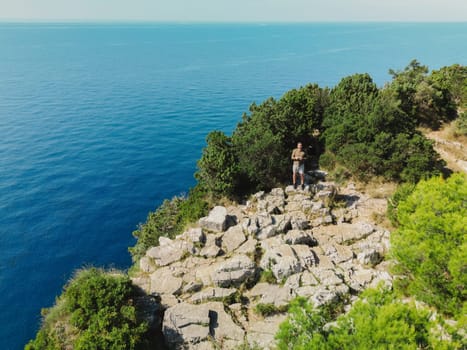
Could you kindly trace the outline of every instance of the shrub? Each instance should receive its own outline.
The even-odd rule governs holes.
[[[403,303],[389,290],[381,288],[365,291],[357,302],[353,304],[349,312],[338,317],[334,322],[331,314],[327,308],[314,309],[305,299],[299,299],[292,302],[287,320],[281,324],[276,337],[278,341],[278,349],[283,350],[289,349],[300,350],[323,350],[346,349],[350,350],[423,349],[455,349],[459,344],[452,342],[443,341],[432,336],[430,331],[433,325],[430,321],[431,314],[426,310],[418,310],[413,303]]]
[[[416,181],[421,178],[439,173],[439,169],[443,164],[438,155],[434,150],[431,142],[414,129],[416,125],[402,108],[397,94],[389,88],[378,91],[368,74],[358,74],[344,79],[330,92],[330,103],[325,112],[325,117],[323,123],[326,128],[322,136],[325,142],[326,150],[319,163],[331,170],[339,164],[348,170],[356,178],[365,181],[375,176],[381,176],[388,180],[399,181]]]
[[[289,309],[287,305],[283,306],[276,306],[275,304],[271,303],[258,303],[255,307],[255,312],[263,316],[263,317],[285,312]]]
[[[194,222],[207,214],[208,208],[208,204],[205,198],[205,192],[199,185],[189,191],[188,197],[174,197],[170,200],[165,200],[155,212],[150,212],[145,223],[139,225],[138,229],[133,232],[133,236],[138,239],[135,246],[129,248],[133,261],[136,262],[144,255],[149,248],[159,244],[159,237],[166,237],[173,238],[177,235],[182,233],[188,223]]]
[[[215,131],[208,134],[207,139],[207,145],[203,150],[202,156],[197,165],[199,170],[195,174],[195,178],[200,182],[198,183],[210,193],[217,196],[232,196],[237,186],[238,170],[237,160],[234,151],[230,138],[220,131]]]
[[[457,120],[456,119],[454,126],[456,127],[455,128],[454,132],[455,136],[467,136],[467,111],[463,111],[465,112],[461,113]]]
[[[100,269],[92,268],[91,269],[79,271],[65,288],[55,307],[60,309],[60,319],[53,310],[46,315],[42,326],[35,339],[26,346],[26,350],[45,349],[61,349],[70,347],[76,349],[135,349],[144,344],[144,336],[147,330],[147,324],[136,318],[137,311],[133,305],[133,299],[135,292],[130,279],[126,276],[114,273],[107,273]]]
[[[466,200],[467,196],[467,177],[462,174],[455,174],[446,180],[439,177],[425,181],[421,181],[407,198],[401,200],[397,206],[397,220],[400,228],[391,235],[392,256],[398,261],[395,272],[401,274],[405,277],[399,282],[401,287],[408,293],[448,314],[458,314],[466,300],[467,292],[465,288],[467,284],[467,244],[466,240],[467,212]]]
[[[277,282],[276,278],[273,273],[270,269],[267,269],[262,271],[260,277],[259,282],[266,282],[272,284],[276,284]]]
[[[413,192],[415,188],[415,184],[411,183],[402,183],[397,189],[393,195],[388,199],[387,212],[388,217],[393,225],[397,227],[399,223],[397,219],[397,208],[400,202],[404,200]]]

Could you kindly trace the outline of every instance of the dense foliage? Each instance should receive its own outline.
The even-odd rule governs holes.
[[[135,291],[128,277],[120,274],[111,274],[99,269],[92,268],[78,272],[66,287],[62,295],[57,301],[57,305],[46,312],[43,324],[35,339],[26,346],[25,350],[56,350],[68,348],[78,349],[137,349],[144,345],[144,335],[147,330],[147,324],[137,319],[137,311],[133,304],[133,299]]]
[[[181,234],[187,224],[194,222],[208,213],[208,204],[205,198],[205,192],[197,186],[189,191],[188,197],[182,197],[176,196],[169,200],[165,200],[154,212],[150,212],[145,223],[139,225],[138,229],[132,233],[137,239],[135,246],[128,249],[132,255],[133,261],[138,261],[150,247],[159,245],[159,236],[174,238],[176,235]]]
[[[324,110],[327,104],[328,91],[312,84],[298,89],[289,90],[281,99],[277,100],[270,98],[259,105],[254,104],[250,105],[250,114],[245,114],[233,133],[232,137],[228,137],[221,132],[217,131],[208,134],[207,145],[198,164],[198,171],[196,175],[200,185],[212,193],[218,196],[249,193],[253,190],[271,188],[279,184],[289,177],[291,165],[290,156],[292,150],[300,140],[307,150],[314,143],[313,132],[321,127]]]
[[[397,221],[400,227],[391,236],[392,254],[398,262],[396,266],[396,272],[405,276],[400,281],[400,285],[410,294],[448,314],[455,315],[459,313],[466,302],[467,292],[466,288],[467,284],[467,179],[465,175],[455,174],[446,180],[435,178],[420,182],[406,199],[401,200],[397,207]]]
[[[323,136],[327,152],[321,157],[320,164],[326,168],[331,169],[337,164],[341,164],[351,172],[355,177],[365,180],[375,176],[381,176],[389,180],[416,182],[420,178],[436,174],[443,164],[434,150],[431,142],[415,129],[417,123],[403,110],[403,105],[397,93],[388,88],[379,91],[368,74],[357,74],[343,79],[330,93],[330,103],[325,113],[323,124],[325,130]]]
[[[416,308],[413,303],[402,303],[396,296],[394,292],[382,288],[366,290],[362,295],[360,299],[353,305],[349,312],[340,316],[334,322],[328,308],[315,309],[304,299],[297,299],[290,306],[288,319],[282,324],[276,336],[279,350],[293,349],[298,350],[326,350],[343,349],[354,350],[419,349],[455,349],[459,345],[454,342],[442,341],[430,331],[433,325],[430,321],[431,314],[426,310]]]
[[[439,174],[444,164],[433,148],[432,142],[425,138],[416,128],[423,126],[437,128],[444,122],[454,119],[457,115],[457,109],[465,105],[467,68],[458,64],[429,73],[428,68],[415,60],[401,71],[390,70],[393,80],[379,89],[368,74],[356,74],[345,78],[332,89],[322,88],[315,84],[291,90],[278,99],[270,98],[258,105],[251,104],[249,114],[245,114],[230,137],[217,130],[208,135],[207,144],[199,161],[196,177],[200,185],[213,195],[233,197],[261,189],[265,190],[290,181],[291,152],[298,142],[302,143],[308,155],[306,167],[310,168],[319,157],[321,166],[329,170],[339,169],[363,181],[378,175],[388,180],[416,182],[421,179]],[[459,129],[464,128],[461,122]]]

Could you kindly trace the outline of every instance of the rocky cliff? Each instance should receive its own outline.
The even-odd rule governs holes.
[[[274,336],[280,324],[286,317],[285,308],[293,298],[300,296],[308,298],[315,306],[334,301],[350,304],[361,291],[380,282],[391,284],[391,277],[387,272],[384,257],[389,247],[389,232],[374,224],[371,219],[375,212],[384,213],[385,199],[375,199],[356,191],[352,184],[338,192],[334,183],[320,182],[302,190],[275,188],[270,193],[258,192],[244,205],[225,207],[217,206],[195,226],[174,239],[160,238],[159,246],[150,248],[139,262],[140,271],[132,281],[157,300],[162,311],[160,319],[152,318],[153,327],[162,329],[167,345],[172,348],[201,349],[232,349],[246,343],[267,349],[274,345]]]

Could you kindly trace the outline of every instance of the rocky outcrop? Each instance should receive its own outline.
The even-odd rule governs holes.
[[[168,347],[176,349],[234,349],[246,343],[266,349],[274,347],[274,334],[287,315],[280,311],[294,298],[301,295],[317,306],[337,300],[348,301],[350,293],[355,294],[380,282],[391,284],[391,276],[386,272],[384,258],[389,246],[389,232],[372,223],[368,211],[374,204],[370,198],[352,189],[345,189],[344,194],[338,193],[336,185],[328,182],[322,182],[298,191],[289,186],[284,189],[277,188],[268,193],[258,192],[246,204],[228,208],[217,206],[205,217],[199,220],[198,227],[191,228],[173,240],[161,238],[157,247],[151,247],[139,262],[140,274],[132,280],[159,302],[158,312],[165,310],[163,318],[153,317],[151,323],[162,330]],[[270,304],[277,309],[277,314],[263,317],[254,310],[258,304]],[[338,209],[331,209],[336,200],[340,200]]]

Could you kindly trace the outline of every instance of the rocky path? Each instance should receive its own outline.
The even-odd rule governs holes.
[[[178,349],[232,349],[246,343],[266,349],[274,346],[274,335],[286,317],[285,309],[289,302],[298,295],[307,298],[316,306],[339,300],[350,304],[361,291],[382,281],[389,284],[392,280],[386,269],[385,255],[389,247],[389,232],[371,223],[371,207],[380,208],[383,200],[370,198],[348,186],[338,195],[335,184],[323,182],[300,190],[277,188],[268,193],[260,192],[252,196],[248,204],[231,207],[215,207],[208,216],[199,220],[198,224],[173,240],[161,237],[159,246],[151,248],[140,261],[140,273],[132,280],[157,302],[148,316],[154,327],[161,328],[168,346]],[[266,306],[274,314],[263,317],[258,311],[258,305]],[[153,317],[156,310],[161,310],[160,317]]]
[[[463,140],[455,141],[447,139],[445,135],[446,130],[442,130],[438,131],[432,131],[426,134],[426,137],[434,141],[434,148],[441,156],[446,162],[448,168],[454,171],[461,171],[467,174],[467,144]]]

